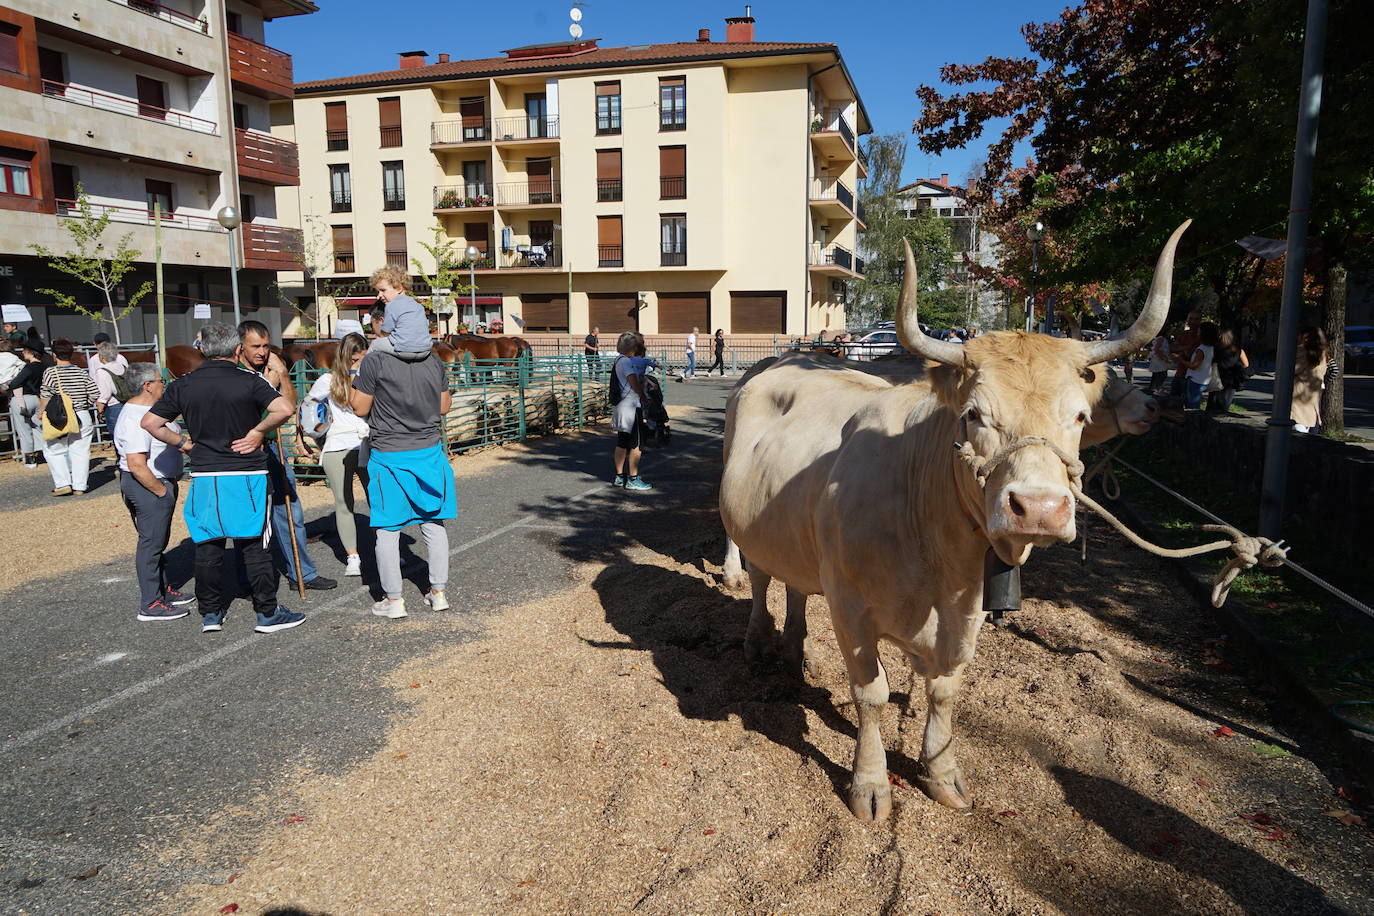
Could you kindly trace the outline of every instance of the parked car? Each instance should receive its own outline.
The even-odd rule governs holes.
[[[1374,326],[1346,326],[1344,330],[1345,340],[1344,347],[1346,358],[1369,356],[1374,355]]]
[[[848,358],[862,360],[869,360],[892,353],[900,348],[895,329],[877,329],[858,336],[846,346],[846,354]]]

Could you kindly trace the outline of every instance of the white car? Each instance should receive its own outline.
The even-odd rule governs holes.
[[[871,360],[877,357],[889,354],[900,349],[896,331],[889,329],[876,329],[865,334],[846,345],[846,354],[847,358],[859,360]]]

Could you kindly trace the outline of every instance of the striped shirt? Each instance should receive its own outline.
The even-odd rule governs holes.
[[[46,400],[56,396],[60,387],[71,399],[74,410],[84,410],[92,408],[101,395],[87,370],[74,365],[48,367],[44,372],[39,395]]]

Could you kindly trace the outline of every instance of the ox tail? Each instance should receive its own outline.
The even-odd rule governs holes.
[[[730,588],[742,588],[748,583],[743,558],[736,543],[727,534],[726,547],[726,552],[723,564],[723,574],[724,584]]]

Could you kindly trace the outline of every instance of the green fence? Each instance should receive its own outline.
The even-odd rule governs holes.
[[[463,353],[461,361],[445,364],[452,403],[442,422],[442,440],[449,455],[496,443],[517,441],[563,428],[581,428],[609,413],[608,388],[610,359],[587,359],[581,353],[543,356],[528,355],[515,360],[474,360]],[[300,479],[323,479],[318,457],[306,454],[295,435],[295,416],[282,427],[287,453]],[[291,369],[298,399],[303,398],[317,379],[328,370],[310,367],[302,360]]]

